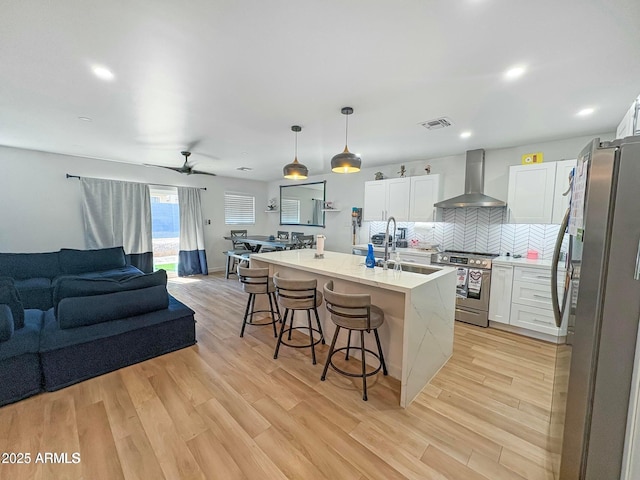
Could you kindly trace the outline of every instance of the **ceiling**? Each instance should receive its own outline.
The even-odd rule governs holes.
[[[3,0],[0,21],[0,145],[133,163],[182,166],[180,151],[188,147],[194,152],[190,159],[196,169],[234,177],[262,180],[280,179],[283,165],[293,160],[295,136],[290,127],[295,124],[303,126],[298,138],[298,157],[312,175],[328,172],[330,159],[345,147],[345,118],[339,110],[346,105],[356,110],[349,118],[349,149],[362,155],[363,168],[452,155],[476,148],[499,148],[614,130],[631,102],[640,92],[640,2],[636,0],[401,0],[272,0],[118,1],[72,0],[51,3],[34,0]],[[441,116],[450,117],[454,126],[430,132],[419,123]],[[509,82],[502,74],[513,65],[526,65],[525,75]],[[109,68],[116,77],[110,81],[99,80],[91,70],[96,64]],[[575,113],[588,106],[596,110],[583,118]],[[472,131],[471,138],[460,139],[461,131]],[[240,166],[252,167],[252,171],[237,171]]]

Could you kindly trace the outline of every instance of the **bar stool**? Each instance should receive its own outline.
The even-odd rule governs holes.
[[[323,296],[321,292],[317,291],[317,280],[284,279],[276,273],[273,277],[273,281],[275,285],[278,300],[281,306],[285,308],[284,316],[274,354],[274,359],[277,359],[280,346],[283,345],[295,348],[311,348],[312,354],[312,363],[316,364],[315,346],[319,343],[325,344],[325,340],[319,318],[317,307],[321,305],[323,300]],[[310,340],[308,344],[297,345],[286,342],[291,341],[291,332],[298,329],[308,329]],[[307,319],[308,327],[299,326],[293,327],[294,313],[299,310],[303,310],[307,312]],[[315,314],[317,329],[312,327],[311,314],[311,310]],[[288,334],[287,341],[283,341],[283,336],[286,331]],[[320,335],[320,339],[315,339],[313,333],[316,332]],[[288,316],[290,320],[290,326],[286,327]]]
[[[329,281],[323,287],[326,307],[336,328],[331,344],[322,375],[321,380],[325,380],[329,365],[339,373],[351,377],[361,377],[363,382],[363,400],[367,402],[367,389],[366,378],[376,374],[382,369],[384,376],[388,374],[377,329],[384,323],[384,313],[379,307],[372,305],[369,294],[341,294],[333,291],[333,281]],[[353,330],[360,331],[362,374],[357,374],[345,371],[337,367],[332,360],[333,355],[341,351],[346,350],[345,360],[348,360],[351,340],[351,334]],[[365,330],[368,334],[373,329],[378,349],[378,354],[365,348],[364,337]],[[335,349],[335,344],[341,327],[349,330],[348,342],[346,347]],[[365,354],[367,352],[377,358],[379,362],[378,367],[370,373],[366,372]]]
[[[269,324],[273,325],[274,337],[277,337],[276,322],[281,320],[280,313],[275,295],[275,286],[272,279],[269,276],[269,268],[253,268],[238,266],[238,273],[239,281],[243,284],[243,289],[249,296],[246,307],[241,330],[240,337],[243,337],[246,325],[264,326]],[[270,310],[255,310],[255,297],[259,294],[267,294],[269,302]],[[271,322],[253,323],[253,315],[256,313],[271,313]]]

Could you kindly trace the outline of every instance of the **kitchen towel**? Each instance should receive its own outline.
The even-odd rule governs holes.
[[[468,294],[467,285],[468,269],[463,267],[458,267],[457,270],[456,296],[460,298],[467,298]]]
[[[468,276],[468,298],[479,299],[482,283],[482,277],[483,273],[482,270],[476,269],[469,269]]]

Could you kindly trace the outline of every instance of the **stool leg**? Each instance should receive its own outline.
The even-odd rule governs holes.
[[[229,277],[230,269],[230,265],[232,258],[233,257],[227,256],[227,259],[225,271],[225,279],[228,279]]]
[[[381,345],[378,333],[377,328],[373,330],[374,332],[375,337],[378,349],[383,370],[383,374],[386,375],[388,374],[386,365],[381,347]]]
[[[312,354],[312,364],[316,365],[315,345],[312,327],[311,318],[311,313],[309,309],[307,309],[307,314],[309,333],[311,346]]]
[[[278,338],[276,327],[277,320],[274,311],[273,303],[272,299],[271,294],[267,293],[269,302],[271,316],[272,320],[272,324],[274,333],[274,337]]]
[[[290,321],[290,328],[288,332],[288,341],[292,340],[291,339],[293,327],[294,318],[295,314],[295,310],[291,310]]]
[[[249,296],[243,319],[243,322],[241,330],[240,337],[243,337],[245,329],[247,323],[247,319],[249,312],[250,307],[253,294],[249,294]]]
[[[365,352],[364,335],[364,331],[362,330],[360,331],[361,343],[361,351],[362,359],[361,357],[362,369],[363,391],[363,401],[367,401],[367,395],[366,372]]]
[[[314,311],[316,320],[321,337],[321,342],[324,346],[326,344],[322,328],[319,318],[319,315],[316,307],[314,307]]]
[[[273,298],[273,303],[274,301],[276,311],[278,315],[278,321],[281,322],[282,322],[282,317],[279,308],[279,306],[276,295],[275,293],[271,293],[271,294]]]
[[[252,303],[250,311],[250,316],[249,323],[252,324],[253,324],[253,318],[255,307],[255,300],[256,294],[250,294],[251,296]]]
[[[351,337],[352,330],[349,330],[348,335],[347,350],[346,348],[345,360],[348,361],[349,359],[349,353],[350,349]]]
[[[280,331],[273,358],[277,360],[279,349],[281,344],[284,331],[286,325],[286,321],[288,313],[289,313],[289,309],[285,309],[285,311]]]
[[[324,381],[326,377],[327,372],[329,365],[331,362],[332,355],[334,351],[335,344],[341,327],[340,326],[336,326],[336,328],[330,347],[325,364],[321,378],[321,381]]]

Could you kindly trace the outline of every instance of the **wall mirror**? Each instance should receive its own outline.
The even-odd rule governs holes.
[[[325,227],[325,212],[323,211],[325,199],[325,191],[326,181],[303,184],[287,185],[280,185],[280,225],[300,225]]]

